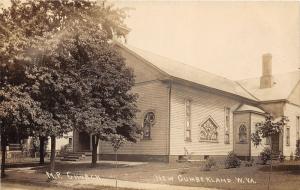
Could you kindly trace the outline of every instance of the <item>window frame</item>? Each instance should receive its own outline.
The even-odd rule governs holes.
[[[184,141],[189,142],[193,141],[192,140],[192,136],[191,138],[192,133],[191,120],[191,104],[192,100],[190,99],[185,99],[185,116],[184,133]],[[187,124],[188,122],[188,126]]]
[[[211,116],[208,116],[207,118],[203,120],[203,122],[199,124],[200,131],[199,134],[199,142],[215,143],[219,143],[219,131],[220,127]],[[210,122],[213,127],[212,130],[213,128],[213,134],[215,135],[216,139],[212,139],[202,138],[201,137],[202,132],[206,133],[206,129],[208,128],[204,127],[208,125],[204,125],[208,122]]]
[[[247,144],[248,142],[247,126],[245,123],[243,123],[239,125],[238,132],[239,132],[238,135],[238,142],[241,144]],[[241,139],[241,130],[242,126],[245,130],[244,133],[245,139],[243,142]]]
[[[152,129],[156,122],[156,112],[153,110],[149,110],[145,111],[143,115],[142,126],[142,130],[143,132],[141,140],[152,140]],[[144,134],[145,122],[145,116],[146,118],[147,114],[151,114],[149,113],[153,113],[154,117],[154,119],[152,123],[149,123],[149,136],[145,136]]]
[[[231,124],[231,108],[229,107],[225,107],[224,110],[224,116],[225,114],[224,119],[224,144],[230,144],[230,130],[231,126],[230,128]]]
[[[296,140],[300,140],[300,117],[298,114],[296,117]]]
[[[285,139],[286,137],[285,141],[286,139],[286,144],[285,142],[286,146],[290,146],[290,127],[288,126],[287,125],[286,130]]]

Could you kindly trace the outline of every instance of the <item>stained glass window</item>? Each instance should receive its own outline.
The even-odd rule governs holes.
[[[246,143],[247,141],[247,129],[245,125],[243,123],[239,128],[239,141],[242,143]]]
[[[217,126],[211,118],[208,118],[202,125],[201,123],[200,130],[200,141],[217,141],[218,135],[217,128],[218,128]]]
[[[225,137],[224,142],[225,144],[229,144],[230,140],[229,134],[230,130],[230,108],[226,107],[225,110],[225,134],[224,139]]]
[[[190,100],[186,100],[185,103],[185,113],[186,111],[185,116],[185,140],[187,141],[191,141],[191,102]]]
[[[155,116],[154,112],[147,112],[144,117],[143,128],[143,139],[151,139],[151,129],[154,124],[155,120]]]

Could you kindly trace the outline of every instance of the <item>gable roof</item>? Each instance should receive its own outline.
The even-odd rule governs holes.
[[[134,55],[142,59],[163,74],[175,80],[182,80],[225,92],[244,98],[251,101],[270,101],[287,100],[294,89],[300,81],[300,71],[289,72],[289,73],[273,75],[274,85],[270,88],[260,89],[260,77],[255,78],[251,78],[235,81],[226,78],[221,76],[216,75],[200,69],[153,53],[125,44],[116,41],[113,43],[120,47],[126,49]]]
[[[240,106],[234,111],[237,112],[253,112],[263,114],[266,113],[261,109],[260,108],[245,104],[244,104]]]
[[[260,101],[266,101],[283,100],[287,100],[292,92],[299,82],[300,80],[300,71],[293,71],[295,72],[291,72],[283,74],[279,74],[273,75],[273,85],[271,88],[267,88],[261,89],[260,86],[260,79],[259,77],[240,80],[238,81],[237,82],[250,93]]]
[[[194,67],[162,56],[127,45],[116,42],[116,44],[122,48],[125,48],[135,55],[140,57],[163,73],[164,73],[176,80],[176,79],[180,79],[207,87],[219,90],[251,100],[257,100],[244,89],[235,81],[230,80],[226,78],[216,75]]]

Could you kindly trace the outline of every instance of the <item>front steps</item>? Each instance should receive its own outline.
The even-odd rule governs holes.
[[[8,151],[21,151],[22,149],[20,144],[9,144],[8,147]]]
[[[61,159],[59,160],[64,161],[75,161],[84,160],[92,156],[92,153],[90,152],[68,152],[70,153],[65,153]]]

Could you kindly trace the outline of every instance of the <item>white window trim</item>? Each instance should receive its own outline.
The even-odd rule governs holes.
[[[184,115],[185,119],[183,120],[185,121],[184,126],[184,141],[187,142],[192,142],[192,133],[191,118],[191,104],[192,100],[190,99],[185,99],[184,102],[185,100],[184,105],[185,107],[184,112],[185,110]],[[189,116],[187,116],[187,102],[189,102]],[[189,119],[189,130],[187,128],[187,122]],[[187,132],[189,131],[189,138],[187,138]]]
[[[224,144],[230,144],[230,138],[231,122],[231,108],[229,107],[224,107]],[[227,114],[227,109],[228,111],[229,121],[228,121],[229,123],[227,128],[227,122],[226,118]],[[228,135],[228,141],[226,141],[226,135]]]

